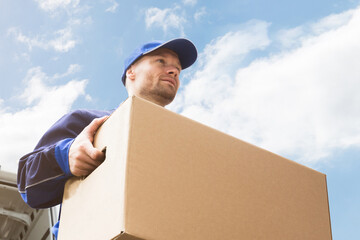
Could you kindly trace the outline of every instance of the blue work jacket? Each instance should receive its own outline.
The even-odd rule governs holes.
[[[26,203],[33,208],[46,208],[55,206],[61,204],[63,195],[65,182],[74,175],[70,172],[68,157],[70,146],[78,134],[95,118],[101,117],[106,115],[110,115],[113,111],[83,110],[77,110],[65,115],[54,124],[43,136],[38,143],[33,151],[27,154],[20,159],[18,168],[17,181],[19,192]],[[54,235],[57,236],[59,221],[52,229]]]

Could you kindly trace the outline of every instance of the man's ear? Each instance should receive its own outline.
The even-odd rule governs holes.
[[[135,73],[133,68],[132,67],[131,65],[127,70],[126,73],[126,77],[130,79],[131,80],[135,80]]]

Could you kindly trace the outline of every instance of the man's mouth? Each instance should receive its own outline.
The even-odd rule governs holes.
[[[174,86],[175,87],[176,86],[176,82],[175,79],[168,77],[164,77],[159,80],[161,80],[167,82],[168,82]]]

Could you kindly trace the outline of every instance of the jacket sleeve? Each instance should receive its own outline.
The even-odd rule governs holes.
[[[69,168],[68,159],[68,153],[71,145],[76,137],[94,118],[107,115],[111,112],[99,111],[90,111],[78,110],[64,116],[60,119],[43,135],[33,152],[27,154],[21,158],[19,162],[17,179],[19,191],[25,202],[30,206],[34,208],[44,208],[54,206],[62,202],[64,187],[66,180],[72,176]]]

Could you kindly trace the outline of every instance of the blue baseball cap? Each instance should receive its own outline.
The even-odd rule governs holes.
[[[175,52],[178,56],[182,69],[185,69],[192,65],[197,59],[197,51],[195,45],[189,40],[182,38],[178,38],[166,42],[162,41],[157,41],[149,42],[144,44],[138,48],[125,60],[124,65],[124,70],[122,76],[122,81],[125,86],[126,72],[129,67],[137,60],[143,56],[151,52],[161,48],[166,48],[171,50]]]

